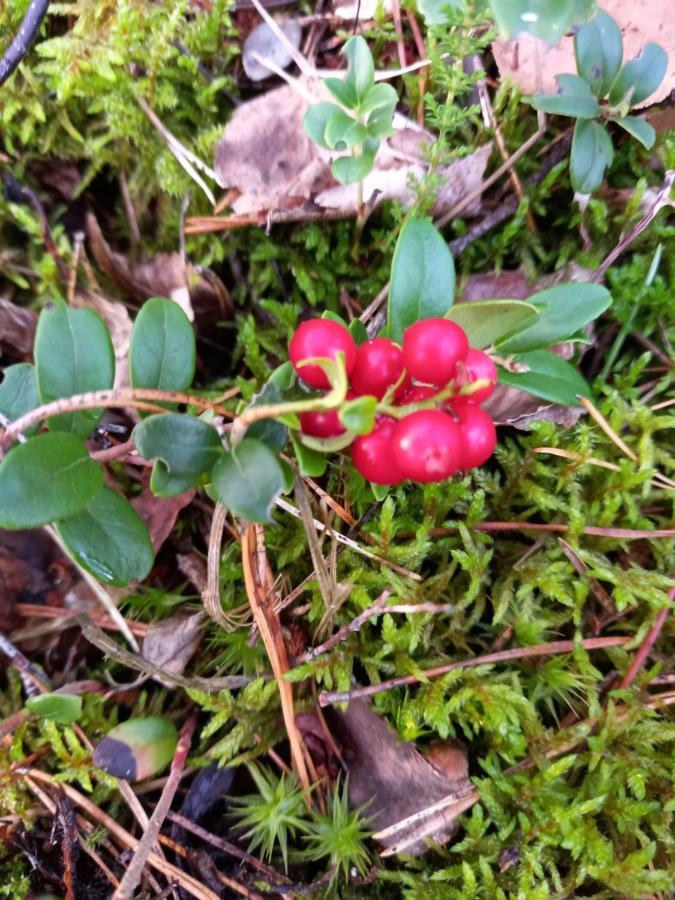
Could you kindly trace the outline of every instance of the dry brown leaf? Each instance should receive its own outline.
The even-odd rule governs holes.
[[[216,150],[215,169],[219,185],[239,193],[230,205],[236,215],[251,215],[303,207],[309,212],[322,208],[348,215],[355,214],[357,209],[357,186],[337,184],[330,171],[331,154],[315,145],[304,132],[303,119],[309,103],[293,88],[285,85],[243,104],[234,113]],[[374,169],[364,182],[363,200],[374,205],[385,199],[398,200],[409,206],[417,196],[410,182],[421,179],[427,170],[423,147],[433,141],[433,135],[410,120],[398,115],[397,120],[401,126],[391,138],[383,141],[376,157]],[[442,183],[433,214],[440,215],[481,184],[492,146],[488,144],[466,157],[438,170]],[[299,88],[319,102],[332,99],[319,80],[299,79]],[[477,200],[469,214],[475,212],[479,204]]]
[[[461,795],[469,785],[466,775],[466,765],[462,765],[457,755],[453,761],[457,778],[450,778],[418,752],[410,742],[400,742],[395,732],[362,699],[350,702],[345,712],[332,710],[330,717],[336,739],[340,745],[349,773],[348,789],[351,806],[358,807],[369,803],[364,812],[374,828],[380,832],[454,794]],[[381,842],[387,847],[416,836],[416,840],[405,849],[408,854],[419,855],[427,849],[429,842],[445,843],[454,835],[458,827],[456,819],[446,818],[428,833],[421,825],[419,834],[397,831]]]
[[[602,8],[618,22],[623,36],[625,61],[634,58],[645,44],[651,41],[661,44],[669,56],[669,64],[665,78],[655,93],[637,107],[646,107],[665,99],[675,87],[675,18],[671,3],[660,0],[633,0],[629,4],[622,0],[602,0]],[[558,88],[554,75],[576,72],[573,37],[565,37],[551,47],[545,42],[524,35],[511,42],[498,40],[493,43],[493,53],[502,78],[510,77],[523,93],[530,94],[536,91],[557,92]]]
[[[37,315],[34,311],[20,307],[6,299],[0,297],[0,346],[10,348],[15,354],[26,355],[31,354],[37,321]]]
[[[163,620],[152,623],[143,642],[142,653],[144,659],[173,674],[183,674],[192,657],[198,648],[202,638],[206,615],[203,611],[192,612],[179,611]]]
[[[174,497],[161,498],[154,495],[146,484],[140,495],[131,502],[138,513],[144,520],[149,532],[154,551],[157,552],[171,533],[180,512],[192,501],[196,490],[192,488]]]

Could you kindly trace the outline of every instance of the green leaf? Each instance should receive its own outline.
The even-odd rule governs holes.
[[[384,83],[377,83],[370,88],[359,107],[359,111],[363,114],[382,108],[388,108],[395,107],[398,101],[398,96],[396,91],[391,85]]]
[[[599,99],[606,96],[621,66],[623,55],[623,43],[620,28],[613,18],[600,9],[592,20],[581,26],[575,36],[574,43],[578,74],[589,84],[594,95]]]
[[[196,483],[201,475],[210,471],[222,450],[222,445],[219,435],[213,427],[201,419],[186,414],[168,413],[150,416],[137,425],[132,432],[132,439],[139,453],[146,460],[157,460],[151,480],[151,490],[158,496],[172,496],[182,492]]]
[[[534,108],[552,114],[573,117],[579,119],[592,119],[600,115],[601,109],[591,90],[590,86],[584,79],[572,74],[563,74],[555,76],[559,86],[559,92],[555,94],[535,93],[531,98],[531,103]]]
[[[578,120],[575,126],[570,161],[570,174],[572,186],[576,193],[589,194],[601,187],[606,167],[612,163],[614,153],[611,139],[604,125],[594,121]]]
[[[656,139],[656,134],[655,130],[649,122],[642,118],[631,116],[613,119],[613,121],[641,143],[648,150],[653,147]]]
[[[572,26],[590,17],[595,9],[595,0],[489,0],[497,24],[503,36],[509,39],[523,33],[532,35],[552,43],[557,42]]]
[[[382,502],[388,495],[390,490],[390,486],[384,485],[379,485],[370,483],[370,487],[375,499],[379,502]]]
[[[553,403],[569,406],[579,406],[577,395],[590,396],[590,389],[586,381],[570,363],[548,350],[539,350],[528,353],[519,354],[515,361],[527,367],[528,371],[522,372],[509,372],[499,369],[499,382],[519,389]]]
[[[297,438],[295,434],[291,434],[291,439],[299,469],[301,475],[316,478],[320,477],[324,474],[327,467],[328,459],[326,455],[303,444]]]
[[[326,139],[326,131],[329,124],[334,117],[345,115],[342,109],[335,104],[329,103],[321,103],[310,106],[305,115],[303,121],[305,131],[312,141],[321,147],[328,150],[333,149]]]
[[[357,122],[346,113],[339,111],[328,121],[325,132],[325,139],[331,149],[346,150],[359,146],[367,139],[368,133],[365,126]]]
[[[16,420],[39,405],[39,401],[35,371],[32,365],[25,363],[8,366],[4,371],[4,378],[0,386],[0,413],[8,419],[12,421]],[[29,436],[35,432],[39,426],[35,425],[25,431],[25,435]]]
[[[218,459],[212,471],[213,490],[216,497],[236,515],[253,522],[271,522],[271,511],[274,501],[284,489],[284,475],[276,455],[263,442],[247,437]]]
[[[346,402],[339,411],[339,418],[342,424],[351,432],[356,435],[363,435],[368,434],[372,431],[375,424],[375,419],[377,404],[377,399],[373,396],[361,396]]]
[[[128,501],[107,487],[103,487],[83,510],[58,522],[56,528],[69,551],[78,563],[102,582],[119,586],[125,585],[133,580],[142,581],[149,573],[154,562],[154,552],[145,523]]]
[[[372,169],[375,155],[375,152],[364,152],[355,156],[346,156],[340,157],[333,162],[331,166],[331,172],[337,181],[343,184],[348,184],[361,181],[369,174]]]
[[[34,350],[38,391],[41,403],[48,403],[57,399],[81,393],[112,388],[115,371],[115,356],[109,333],[101,317],[90,309],[70,309],[61,300],[43,309],[38,320]],[[102,409],[93,409],[63,414],[48,420],[49,429],[60,431],[68,431],[85,438],[92,432],[102,414]]]
[[[454,305],[446,317],[460,325],[466,333],[471,346],[481,349],[490,346],[506,335],[521,329],[527,323],[531,323],[539,313],[537,307],[525,301],[512,299],[494,299],[459,303]]]
[[[280,422],[274,419],[265,419],[254,423],[247,429],[247,436],[259,440],[264,443],[274,452],[280,452],[286,444],[288,439],[288,429]],[[281,389],[269,379],[258,394],[253,397],[250,407],[266,404],[280,404],[284,399]]]
[[[323,84],[338,101],[340,104],[349,109],[354,109],[358,104],[358,100],[355,89],[353,84],[344,80],[331,77],[328,77],[323,80]]]
[[[516,333],[496,342],[497,347],[501,353],[520,353],[547,347],[570,338],[605,311],[611,305],[612,297],[608,290],[603,286],[590,283],[571,283],[559,285],[536,293],[528,298],[528,303],[532,305],[540,312],[535,322]]]
[[[100,769],[115,777],[131,781],[142,780],[158,773],[166,767],[174,756],[178,741],[177,729],[170,720],[160,716],[129,719],[111,730],[96,747],[93,757],[94,765]]]
[[[71,724],[79,718],[82,710],[82,700],[80,696],[53,692],[30,698],[25,702],[28,710],[43,719],[67,725]]]
[[[295,371],[292,364],[289,360],[280,365],[273,371],[268,380],[268,384],[273,384],[282,391],[288,390],[295,383]]]
[[[149,388],[170,391],[183,391],[190,387],[194,376],[196,357],[196,344],[193,326],[185,313],[177,303],[170,299],[155,297],[145,302],[136,319],[132,331],[129,357],[131,382],[134,387]]]
[[[411,219],[405,223],[399,235],[393,256],[388,303],[388,334],[392,340],[400,342],[406,328],[421,319],[445,316],[453,304],[455,288],[455,269],[453,257],[442,236],[429,220]]]
[[[395,112],[395,104],[379,107],[372,112],[368,117],[367,122],[367,132],[372,138],[386,137],[394,134],[393,120]]]
[[[374,83],[374,68],[373,59],[367,43],[362,36],[358,35],[350,38],[345,44],[343,50],[349,61],[349,67],[345,82],[353,87],[359,104],[364,100]]]
[[[350,323],[348,329],[352,335],[357,346],[365,342],[369,339],[367,329],[365,325],[361,320],[357,318]]]
[[[418,10],[424,18],[427,26],[438,25],[447,25],[450,21],[448,14],[448,10],[461,10],[463,5],[462,0],[418,0]]]
[[[99,465],[89,457],[83,440],[74,434],[54,432],[36,436],[10,450],[0,465],[0,528],[19,529],[38,527],[78,512],[86,506],[102,486],[103,473]]]
[[[609,98],[610,103],[615,106],[625,101],[631,106],[635,106],[645,100],[658,88],[666,74],[668,63],[668,53],[657,43],[648,43],[640,52],[636,58],[625,63],[610,89]]]

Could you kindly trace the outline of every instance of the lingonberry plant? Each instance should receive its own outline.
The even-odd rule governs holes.
[[[597,190],[602,183],[606,169],[613,161],[614,151],[607,124],[614,122],[648,149],[654,147],[655,130],[645,119],[628,114],[630,110],[644,101],[659,87],[666,73],[669,56],[659,44],[649,42],[634,59],[623,63],[623,41],[619,26],[606,12],[599,10],[593,19],[579,28],[574,39],[577,74],[562,74],[557,77],[559,92],[555,94],[535,93],[530,100],[539,111],[576,118],[570,162],[571,185],[578,194],[585,195]]]
[[[565,284],[533,294],[527,301],[504,299],[454,304],[455,263],[442,236],[429,221],[413,217],[402,227],[393,258],[386,324],[378,335],[369,336],[361,320],[346,324],[331,313],[299,323],[289,343],[289,359],[273,372],[253,402],[233,411],[191,388],[195,367],[195,336],[186,315],[173,301],[156,297],[146,302],[134,323],[129,352],[130,388],[115,388],[115,356],[105,323],[92,310],[68,308],[61,300],[42,310],[35,339],[35,365],[22,364],[8,368],[0,390],[0,409],[5,427],[0,442],[5,455],[0,465],[0,528],[21,529],[53,523],[62,541],[77,562],[103,581],[115,585],[145,578],[153,565],[153,551],[145,524],[129,501],[105,482],[103,468],[88,440],[108,407],[136,407],[143,416],[132,432],[129,450],[153,464],[149,488],[157,497],[170,497],[197,486],[245,521],[268,521],[276,498],[292,487],[295,468],[279,455],[290,441],[300,474],[321,477],[331,456],[357,469],[380,498],[389,487],[407,482],[438,482],[486,463],[498,440],[491,417],[482,407],[500,381],[556,403],[573,404],[590,389],[574,366],[546,348],[563,340],[584,341],[584,327],[610,306],[610,292],[596,284]]]

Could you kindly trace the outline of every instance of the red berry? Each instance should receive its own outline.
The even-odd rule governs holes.
[[[409,384],[397,400],[398,405],[402,406],[421,402],[429,399],[438,393],[438,389],[429,385],[419,385]]]
[[[471,404],[462,404],[457,406],[456,411],[462,444],[462,455],[461,468],[466,470],[480,466],[492,455],[496,446],[497,438],[495,426],[491,418],[487,412],[479,407]]]
[[[392,451],[392,438],[396,424],[393,419],[382,417],[376,424],[374,429],[369,434],[357,437],[354,441],[351,448],[353,462],[356,468],[365,479],[375,484],[384,485],[394,485],[403,481],[405,477],[400,470],[395,460]]]
[[[455,377],[457,363],[464,360],[469,348],[467,336],[461,327],[448,319],[438,318],[430,318],[415,323],[406,330],[403,340],[403,355],[405,368],[412,378],[428,383],[445,385]]]
[[[469,395],[460,397],[462,401],[477,404],[484,402],[493,392],[497,382],[498,374],[495,364],[487,354],[477,348],[470,348],[464,361],[466,372],[466,379],[462,379],[463,384],[471,383],[480,380],[487,379],[492,383],[488,386],[480,389]]]
[[[350,384],[357,395],[374,395],[380,400],[389,388],[397,382],[403,372],[403,356],[401,348],[391,340],[383,338],[376,338],[365,342],[357,348],[355,364],[350,374]]]
[[[404,476],[419,482],[436,482],[445,480],[458,469],[462,461],[462,436],[458,425],[448,414],[438,410],[420,410],[410,414],[397,422],[394,434],[393,445],[394,457]]]
[[[316,388],[326,388],[330,386],[327,376],[318,365],[299,365],[304,360],[315,357],[336,358],[338,352],[342,352],[345,357],[347,374],[351,372],[355,361],[356,351],[355,343],[350,333],[345,327],[331,319],[314,319],[303,322],[297,329],[289,343],[289,356],[297,373],[306,384]]]
[[[299,414],[300,423],[302,432],[307,435],[319,438],[328,438],[338,436],[346,431],[340,420],[336,409],[324,411],[313,411]]]

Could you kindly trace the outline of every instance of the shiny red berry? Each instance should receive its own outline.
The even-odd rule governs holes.
[[[353,368],[356,355],[356,345],[349,331],[339,323],[330,319],[313,319],[304,322],[298,327],[290,341],[289,350],[289,357],[300,378],[307,384],[316,388],[326,388],[330,386],[327,376],[318,365],[299,365],[304,360],[315,357],[336,358],[338,351],[345,355],[346,368],[348,375]]]
[[[462,456],[461,468],[466,470],[480,466],[492,455],[496,446],[497,438],[495,426],[489,414],[478,406],[470,404],[459,404],[456,409],[459,430],[461,435]]]
[[[403,339],[403,355],[405,368],[412,378],[424,382],[444,386],[456,376],[457,363],[464,360],[469,348],[467,336],[461,327],[448,319],[438,318],[430,318],[415,323],[406,330]]]
[[[397,404],[401,406],[417,403],[427,400],[434,396],[438,393],[438,388],[428,385],[418,385],[410,384],[405,389],[397,400]]]
[[[394,433],[393,444],[394,457],[404,476],[418,482],[436,482],[446,480],[459,468],[462,461],[462,438],[459,426],[450,415],[439,410],[420,410],[410,414],[397,422]]]
[[[471,394],[461,397],[462,401],[477,404],[484,402],[493,392],[496,386],[498,375],[495,364],[487,354],[477,348],[470,348],[463,363],[466,377],[461,379],[464,384],[486,379],[490,381],[490,385],[480,389]]]
[[[396,423],[392,419],[382,417],[376,424],[374,429],[369,434],[357,437],[351,447],[352,457],[355,467],[364,478],[370,482],[381,485],[394,485],[403,481],[405,477],[398,466],[392,452],[392,439]]]
[[[344,434],[346,430],[340,421],[337,410],[313,411],[299,414],[300,423],[302,432],[307,435],[319,438],[330,438]]]
[[[403,356],[401,348],[391,340],[384,338],[376,338],[365,342],[357,348],[355,363],[350,375],[350,383],[356,395],[372,395],[380,399],[384,396],[387,390],[398,381],[403,372]]]

